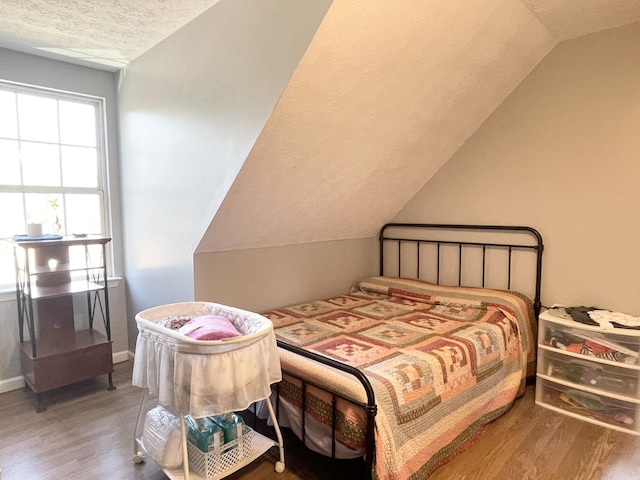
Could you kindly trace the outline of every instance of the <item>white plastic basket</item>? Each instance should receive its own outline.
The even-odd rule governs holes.
[[[207,480],[211,480],[217,478],[221,478],[226,471],[235,467],[246,459],[252,452],[252,443],[254,434],[253,430],[245,426],[244,432],[240,438],[226,443],[220,447],[220,450],[203,453],[197,446],[187,441],[189,464],[190,468],[201,477]]]

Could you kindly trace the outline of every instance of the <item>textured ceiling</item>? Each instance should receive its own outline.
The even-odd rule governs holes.
[[[0,0],[0,47],[12,49],[109,70],[117,70],[168,36],[219,1],[215,0]],[[504,3],[522,2],[553,35],[559,41],[630,23],[640,20],[640,0],[505,0]],[[473,2],[463,2],[472,10],[486,2],[477,0]],[[452,9],[458,9],[457,2],[452,2]],[[396,8],[405,9],[404,5],[398,4]]]
[[[112,71],[119,69],[218,2],[220,0],[0,0],[0,47],[7,48]]]

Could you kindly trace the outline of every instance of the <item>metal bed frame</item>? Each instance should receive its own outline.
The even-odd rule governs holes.
[[[507,253],[506,290],[511,290],[514,256],[523,251],[535,254],[534,313],[537,320],[541,305],[541,285],[543,242],[542,237],[536,229],[525,226],[474,225],[454,224],[388,223],[381,228],[379,235],[380,275],[402,277],[406,247],[409,246],[416,260],[415,278],[420,279],[423,275],[420,254],[423,245],[434,245],[436,250],[435,283],[441,286],[441,267],[443,246],[457,248],[457,282],[452,283],[448,282],[442,284],[463,286],[463,267],[468,260],[463,254],[469,248],[482,249],[481,272],[481,285],[465,285],[485,288],[487,265],[487,252],[497,249]],[[367,478],[371,480],[375,453],[374,442],[374,422],[377,411],[374,391],[367,377],[358,369],[281,341],[276,340],[279,347],[353,375],[360,381],[367,397],[367,403],[360,402],[331,391],[332,397],[332,454],[330,458],[335,459],[336,402],[339,397],[362,407],[367,416],[365,461]],[[518,240],[510,241],[484,241],[452,239],[446,236],[454,232],[467,232],[471,238],[480,234],[496,234],[496,236],[515,236]],[[396,245],[397,266],[394,274],[388,273],[386,254],[390,245]],[[298,379],[302,384],[302,412],[306,407],[306,390],[309,385],[326,390],[313,382],[283,370],[289,376]],[[304,413],[301,418],[303,446],[306,436]],[[427,232],[445,232],[444,237],[442,234],[430,236]],[[279,417],[279,402],[276,400],[276,417]],[[392,234],[400,231],[411,232],[404,235]],[[280,392],[276,386],[276,399]]]

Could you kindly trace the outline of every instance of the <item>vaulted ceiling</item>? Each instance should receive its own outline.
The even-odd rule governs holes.
[[[559,41],[640,19],[640,2],[580,0],[488,0],[469,2],[406,0],[402,2],[334,0],[329,10],[199,246],[198,251],[218,251],[376,236],[379,226],[393,219],[396,214],[461,146]]]
[[[487,0],[467,2],[444,0],[363,1],[334,0],[324,19],[201,242],[198,251],[217,251],[373,236],[381,224],[391,219],[454,153],[558,42],[640,20],[640,0]],[[216,3],[218,0],[111,0],[6,0],[0,3],[0,46],[114,71],[130,62]]]
[[[0,3],[0,47],[22,51],[111,70],[115,70],[125,65],[214,5],[220,0],[84,0],[5,0]],[[640,20],[640,0],[510,0],[502,3],[522,3],[551,33],[559,41],[634,22]],[[423,1],[421,8],[441,10],[437,2]],[[461,7],[450,1],[452,9],[468,8],[474,10],[467,2]],[[451,28],[457,30],[454,17]],[[482,7],[484,2],[473,2]],[[394,9],[402,8],[395,4]]]

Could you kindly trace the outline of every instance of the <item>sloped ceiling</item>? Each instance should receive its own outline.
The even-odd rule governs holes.
[[[220,0],[2,0],[0,4],[0,47],[12,49],[94,67],[114,71],[127,64],[215,4]],[[559,41],[634,22],[640,19],[640,0],[510,0],[514,2],[522,2]],[[438,2],[423,2],[431,4],[436,10]],[[484,5],[483,0],[479,0],[473,3]],[[403,4],[394,8],[406,8]]]
[[[481,2],[465,2],[409,0],[401,2],[335,0],[197,250],[201,252],[230,250],[372,236],[401,209],[559,41],[640,19],[639,1],[551,0],[485,0]]]
[[[640,20],[640,0],[521,0],[550,32],[559,40],[575,38],[599,31],[633,23]]]
[[[230,250],[373,236],[380,225],[392,218],[448,159],[559,41],[640,20],[640,0],[485,0],[459,3],[446,0],[365,1],[335,0],[197,249],[201,252]],[[0,2],[0,46],[116,71],[213,5],[219,0],[112,0],[7,0]]]

